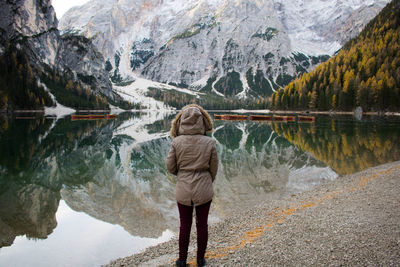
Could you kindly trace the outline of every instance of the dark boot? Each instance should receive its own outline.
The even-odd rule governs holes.
[[[187,265],[186,266],[186,261],[180,261],[179,259],[177,260],[176,261],[176,266],[179,267],[186,267]]]
[[[202,259],[198,259],[197,262],[197,266],[200,267],[206,266],[206,262],[204,258]]]

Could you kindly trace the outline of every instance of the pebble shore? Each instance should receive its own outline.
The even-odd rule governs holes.
[[[400,266],[400,161],[379,166],[351,175],[340,177],[332,183],[321,185],[309,191],[294,195],[285,199],[261,203],[252,209],[240,211],[234,216],[209,227],[209,240],[206,257],[207,266]],[[127,266],[173,266],[178,254],[177,238],[150,248],[142,253],[110,262],[106,267]],[[196,245],[195,232],[193,232],[189,249],[189,265],[195,266]]]

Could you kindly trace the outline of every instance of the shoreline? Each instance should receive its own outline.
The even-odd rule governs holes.
[[[398,209],[400,202],[400,161],[378,166],[353,174],[340,177],[331,183],[320,185],[308,191],[293,195],[287,198],[260,204],[249,210],[242,210],[221,222],[209,226],[209,241],[206,256],[207,266],[276,266],[311,265],[358,266],[372,265],[379,266],[396,266],[400,260],[400,213]],[[178,254],[177,237],[169,241],[149,248],[138,254],[111,261],[106,267],[127,266],[173,266]],[[196,240],[194,231],[192,231],[188,262],[191,266],[195,266]]]
[[[354,115],[354,112],[348,111],[296,111],[274,110],[262,109],[252,110],[241,109],[237,110],[207,110],[208,112],[221,113],[219,112],[240,113],[254,113],[261,114],[259,113],[272,114],[281,114],[314,115],[329,115],[333,116],[338,115]],[[46,114],[46,109],[41,109],[37,110],[0,110],[0,113],[6,114],[21,113],[33,113],[42,114],[40,113]],[[369,116],[400,116],[400,112],[363,112],[362,115]],[[72,113],[85,113],[89,112],[98,113],[110,113],[114,111],[112,109],[106,110],[81,110],[77,109]],[[133,109],[131,110],[124,110],[121,112],[149,112],[154,110],[145,109],[139,110]],[[180,110],[173,109],[169,110],[170,111],[174,111],[178,112]]]
[[[271,113],[284,114],[306,114],[325,115],[333,115],[331,116],[338,115],[354,115],[354,112],[346,111],[306,111],[308,112],[302,111],[271,111]],[[400,112],[363,112],[362,115],[371,116],[400,116]]]
[[[296,111],[274,110],[249,110],[242,109],[238,110],[208,110],[206,111],[220,113],[220,112],[239,113],[255,113],[276,114],[284,114],[291,115],[289,114],[304,115],[329,115],[333,116],[338,115],[349,115],[353,116],[355,112],[347,111]],[[400,116],[400,112],[363,112],[362,115],[369,116]]]

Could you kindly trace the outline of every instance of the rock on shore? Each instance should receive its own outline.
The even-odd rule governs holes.
[[[310,191],[299,194],[286,199],[262,203],[250,210],[244,210],[220,223],[210,226],[209,233],[209,243],[206,256],[207,266],[339,266],[400,266],[400,162],[394,162],[366,170],[352,175],[341,177],[332,183],[319,186]],[[173,240],[148,249],[142,253],[110,262],[106,267],[125,266],[173,266],[178,254],[177,239]],[[189,263],[194,267],[196,247],[195,232],[193,232],[189,249]]]

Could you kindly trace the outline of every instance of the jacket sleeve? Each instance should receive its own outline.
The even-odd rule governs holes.
[[[212,181],[214,181],[217,174],[219,162],[218,157],[215,141],[214,140],[211,152],[211,156],[209,166],[210,173],[212,178]]]
[[[173,142],[172,144],[168,154],[166,161],[166,165],[169,172],[174,175],[177,175],[178,171],[177,167],[176,154],[175,148]]]

